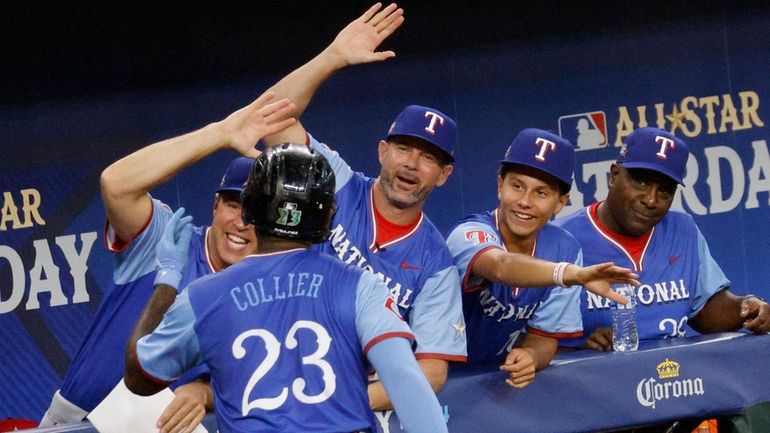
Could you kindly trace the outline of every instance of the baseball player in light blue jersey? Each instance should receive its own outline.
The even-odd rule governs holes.
[[[224,432],[334,432],[375,431],[375,422],[366,393],[367,357],[378,372],[391,397],[404,428],[410,432],[447,432],[437,399],[417,365],[409,343],[414,338],[383,282],[374,275],[309,247],[324,240],[331,234],[329,225],[335,208],[335,175],[325,157],[301,144],[283,144],[267,150],[256,162],[242,194],[244,220],[253,224],[258,234],[258,251],[227,269],[194,282],[178,296],[156,329],[159,316],[147,313],[139,323],[126,350],[126,383],[130,390],[142,394],[154,394],[193,365],[204,364],[210,368],[219,431]],[[190,227],[177,228],[179,248],[184,248]]]
[[[373,273],[385,283],[416,336],[415,352],[421,368],[437,393],[446,381],[449,362],[466,360],[465,325],[462,315],[458,276],[442,236],[422,211],[426,200],[433,188],[443,186],[452,172],[453,150],[457,137],[457,124],[447,115],[431,107],[410,105],[399,114],[377,149],[381,168],[378,178],[371,178],[353,171],[338,154],[308,135],[300,123],[263,140],[268,145],[284,142],[303,142],[328,157],[337,177],[337,200],[339,209],[333,221],[331,239],[319,248],[331,253],[344,262],[355,265]],[[277,96],[289,98],[296,103],[295,116],[299,117],[320,85],[336,71],[348,65],[385,60],[396,55],[392,52],[375,52],[377,46],[402,24],[404,12],[394,4],[385,7],[377,4],[346,27],[322,53],[285,77],[271,88]],[[373,409],[387,409],[391,406],[382,383],[374,382],[369,387],[370,404]]]
[[[549,223],[550,219],[563,208],[567,201],[574,171],[574,148],[570,142],[548,131],[531,128],[520,131],[506,151],[497,177],[499,205],[494,211],[468,216],[454,227],[446,240],[462,280],[464,314],[467,325],[469,365],[496,363],[508,374],[506,382],[515,387],[524,387],[534,380],[536,370],[547,367],[556,351],[558,339],[580,336],[582,329],[579,305],[580,290],[572,285],[581,284],[598,293],[617,298],[609,289],[612,282],[624,280],[633,282],[634,275],[629,270],[606,264],[582,269],[581,247],[571,235]]]
[[[585,264],[591,264],[610,260],[635,269],[642,284],[636,289],[638,332],[640,340],[686,336],[686,324],[702,333],[738,330],[743,327],[758,333],[770,331],[770,308],[766,302],[752,295],[736,296],[729,289],[730,283],[711,255],[706,241],[689,214],[670,209],[678,184],[682,184],[689,153],[688,147],[682,140],[663,130],[651,127],[638,129],[626,138],[617,162],[611,166],[608,199],[589,206],[563,219],[555,221],[557,225],[573,234],[583,247]],[[579,339],[560,341],[566,347],[582,347],[600,350],[612,350],[611,316],[609,302],[584,292],[581,297],[584,336]]]
[[[286,118],[287,111],[293,107],[285,100],[269,104],[273,94],[266,93],[247,106],[223,119],[194,132],[149,145],[115,162],[102,173],[101,183],[103,199],[108,220],[105,232],[107,248],[116,254],[114,285],[104,296],[85,339],[71,365],[60,390],[55,393],[51,405],[41,421],[41,426],[79,422],[108,394],[121,379],[123,372],[123,351],[132,328],[151,297],[156,276],[156,247],[166,224],[173,216],[168,206],[150,196],[151,191],[185,168],[218,150],[229,148],[253,157],[260,153],[253,147],[262,136],[285,127],[295,120]],[[191,236],[187,264],[175,270],[184,283],[229,266],[255,250],[256,240],[253,228],[241,220],[240,191],[251,167],[252,158],[240,157],[231,162],[221,181],[214,202],[211,226],[195,227]],[[176,389],[177,397],[160,419],[159,427],[173,428],[178,421],[192,415],[202,417],[204,413],[203,403],[209,387],[193,382]]]

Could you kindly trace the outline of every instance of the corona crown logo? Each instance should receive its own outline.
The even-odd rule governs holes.
[[[658,364],[656,368],[658,373],[659,379],[663,379],[677,377],[679,376],[680,364],[674,361],[672,361],[667,358],[659,364]]]

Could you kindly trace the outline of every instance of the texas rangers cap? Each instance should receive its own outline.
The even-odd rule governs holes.
[[[653,170],[665,175],[682,185],[684,173],[689,155],[689,149],[683,141],[667,131],[652,127],[646,127],[635,130],[626,138],[619,155],[618,161],[624,168],[639,168]]]
[[[519,132],[507,149],[504,158],[499,162],[518,164],[538,169],[555,177],[571,188],[575,165],[574,147],[570,141],[551,132],[534,128],[528,128]]]
[[[241,192],[248,178],[250,172],[255,160],[251,158],[241,156],[236,158],[230,162],[220,182],[217,193],[227,191]]]
[[[454,162],[453,150],[457,137],[457,126],[455,121],[448,116],[435,109],[423,106],[415,105],[408,106],[399,114],[391,125],[386,139],[396,136],[409,136],[421,139],[428,142],[439,148],[448,158],[450,162]]]

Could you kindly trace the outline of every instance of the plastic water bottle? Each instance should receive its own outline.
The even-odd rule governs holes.
[[[638,347],[638,340],[636,310],[636,297],[634,287],[627,284],[620,284],[612,287],[614,291],[624,296],[629,302],[625,305],[619,304],[611,302],[613,341],[613,350],[618,352],[635,351]]]

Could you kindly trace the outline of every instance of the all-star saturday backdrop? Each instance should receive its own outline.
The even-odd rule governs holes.
[[[495,173],[505,148],[521,128],[534,127],[554,130],[578,144],[578,167],[569,212],[605,196],[608,170],[624,137],[637,127],[653,124],[671,131],[688,141],[692,153],[685,182],[674,205],[693,214],[737,293],[752,292],[770,299],[770,284],[765,276],[770,259],[770,150],[770,9],[753,7],[749,13],[732,13],[727,7],[719,13],[678,20],[647,20],[641,25],[604,31],[580,32],[565,36],[551,34],[532,39],[512,39],[498,43],[488,34],[485,45],[430,50],[340,72],[320,91],[302,121],[315,136],[338,149],[353,167],[375,177],[377,173],[376,145],[402,107],[411,103],[433,106],[453,117],[460,127],[456,169],[449,183],[432,194],[426,212],[442,231],[467,214],[496,206]],[[104,215],[98,187],[100,171],[113,161],[149,143],[189,131],[223,117],[251,100],[300,61],[282,71],[227,81],[201,83],[183,88],[123,91],[85,97],[62,97],[48,101],[22,101],[3,106],[0,116],[0,194],[0,417],[40,418],[75,353],[104,292],[109,289],[113,260],[103,247]],[[183,204],[200,224],[209,222],[215,186],[232,154],[224,151],[183,172],[153,194],[174,206]],[[399,32],[410,33],[409,20]],[[321,50],[327,38],[312,49]]]

